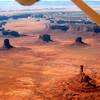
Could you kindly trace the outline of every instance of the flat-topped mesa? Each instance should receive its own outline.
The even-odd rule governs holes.
[[[48,43],[48,42],[52,42],[51,36],[47,34],[42,34],[44,35],[40,35],[39,38],[41,40]]]
[[[14,37],[20,37],[21,36],[18,32],[9,30],[5,30],[1,33],[5,36],[9,36]]]
[[[9,39],[5,39],[4,41],[3,48],[8,49],[14,48],[10,43]]]

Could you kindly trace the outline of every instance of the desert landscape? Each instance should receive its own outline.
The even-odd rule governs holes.
[[[16,31],[23,30],[25,30],[25,34],[30,34],[27,36],[17,38],[13,37],[9,37],[8,38],[10,42],[14,47],[15,48],[9,49],[4,49],[2,48],[4,39],[8,37],[5,37],[0,37],[0,47],[1,45],[0,54],[0,100],[99,100],[100,98],[100,90],[98,89],[100,85],[100,60],[99,62],[100,54],[100,39],[99,35],[97,36],[88,36],[80,33],[76,34],[71,33],[71,31],[65,32],[57,30],[53,31],[48,29],[48,30],[43,26],[45,25],[42,20],[42,22],[36,22],[35,27],[34,24],[33,24],[28,27],[27,24],[24,23],[25,22],[28,23],[29,19],[27,21],[25,18],[24,22],[21,20],[23,26],[23,23],[27,26],[26,27],[22,27],[20,22],[19,26],[17,26],[15,21],[5,24],[5,28],[9,29],[11,28]],[[80,73],[80,65],[83,65],[85,73],[95,80],[98,88],[91,90],[85,91],[78,91],[71,89],[67,83],[74,80],[74,77]],[[47,42],[40,40],[39,35],[47,32],[50,33],[51,37],[53,41],[49,42]],[[81,36],[83,37],[83,41],[89,45],[87,46],[83,46],[76,44],[74,47],[73,44],[77,36]],[[38,27],[40,29],[40,33],[38,29]],[[73,84],[72,82],[73,86],[75,86],[74,82]],[[37,29],[37,33],[35,33],[36,31]]]
[[[40,8],[36,8],[32,9],[27,7],[25,8],[18,5],[15,8],[16,3],[9,1],[10,3],[7,3],[6,7],[3,7],[4,2],[2,2],[0,10],[0,100],[100,100],[100,42],[100,26],[98,26],[87,16],[81,11],[76,9],[73,11],[71,7],[63,8],[67,5],[63,2],[59,2],[65,6],[61,8],[62,7],[58,6],[57,1],[52,2],[48,1],[47,2],[43,1],[39,3]],[[99,5],[99,1],[96,1],[94,6],[99,14],[100,12]],[[47,8],[41,8],[41,4],[46,5]],[[88,1],[87,3],[91,4],[92,7],[95,3]],[[12,3],[11,7],[15,9],[8,9],[11,3]],[[47,4],[51,4],[51,7],[48,7]],[[72,4],[69,0],[68,3],[70,5]],[[52,8],[53,4],[56,7]]]

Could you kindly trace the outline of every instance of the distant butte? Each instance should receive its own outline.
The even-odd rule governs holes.
[[[9,49],[14,48],[10,43],[9,39],[5,39],[4,41],[3,48],[5,49]]]
[[[88,46],[88,44],[84,42],[83,41],[82,37],[78,37],[74,40],[76,41],[72,44],[71,45],[71,46],[78,47],[83,47],[81,46],[85,47],[83,46]]]
[[[54,41],[50,38],[52,37],[48,34],[44,34],[39,36],[39,40],[43,40],[41,41],[48,43]]]

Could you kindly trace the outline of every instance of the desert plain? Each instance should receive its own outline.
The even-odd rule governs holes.
[[[16,26],[15,25],[14,30],[28,30],[28,32],[24,31],[28,34],[29,31],[29,36],[22,37],[16,38],[9,38],[9,39],[11,43],[15,48],[13,48],[9,50],[3,50],[2,47],[4,38],[0,36],[0,48],[1,46],[0,53],[0,100],[100,100],[100,91],[90,91],[86,92],[74,91],[68,88],[66,82],[67,82],[76,75],[80,73],[80,65],[84,65],[84,69],[85,73],[89,75],[91,77],[96,80],[96,84],[100,87],[100,36],[89,36],[81,34],[71,34],[71,32],[66,32],[56,31],[46,30],[42,32],[41,31],[36,33],[35,32],[31,30],[33,27],[39,31],[37,26],[35,25],[31,25],[31,29],[29,28],[25,29],[27,28],[20,26]],[[82,36],[84,40],[90,46],[84,47],[70,47],[70,44],[72,44],[77,36]],[[54,41],[49,43],[45,43],[40,41],[38,37],[39,37],[39,34],[42,34],[48,32],[51,36]],[[7,25],[11,28],[14,28],[10,26],[12,25],[13,27],[12,23]],[[63,92],[63,88],[67,89],[66,90],[65,93]],[[41,25],[43,29],[43,25],[39,24]]]

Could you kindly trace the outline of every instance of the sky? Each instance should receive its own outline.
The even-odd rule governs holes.
[[[14,1],[16,0],[0,0],[0,10],[15,10],[22,9],[20,10],[25,9],[40,8],[44,7],[42,8],[47,7],[52,7],[50,8],[55,7],[59,7],[57,8],[62,7],[66,7],[66,8],[74,10],[74,9],[78,9],[72,2],[71,0],[41,0],[37,3],[34,5],[30,6],[26,7],[28,6],[23,6],[16,2]],[[100,9],[100,0],[84,0],[85,2],[93,8],[97,8]]]

